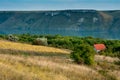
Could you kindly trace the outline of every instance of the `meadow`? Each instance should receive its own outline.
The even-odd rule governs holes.
[[[119,60],[116,58],[108,57],[97,55],[95,56],[96,64],[92,66],[84,65],[80,65],[73,62],[74,61],[70,59],[69,55],[71,52],[70,50],[55,48],[54,47],[40,46],[33,45],[22,43],[6,41],[7,40],[0,40],[0,69],[1,67],[0,76],[0,80],[118,80],[120,79],[119,74],[120,76],[120,67],[113,62]]]
[[[47,38],[48,45],[33,44],[34,41],[35,43],[36,38],[43,37],[40,35],[35,35],[23,34],[21,35],[12,35],[12,38],[6,35],[0,35],[0,80],[120,80],[120,66],[119,51],[120,46],[119,48],[120,41],[118,40],[108,40],[96,38],[88,37],[78,37],[62,36],[58,35],[52,36],[48,35],[44,36],[45,37]],[[82,58],[86,60],[87,60],[87,58],[94,60],[94,64],[90,65],[86,64],[87,63],[78,64],[70,57],[72,52],[76,51],[74,50],[78,50],[77,53],[82,53],[87,56],[80,57]],[[86,55],[89,54],[93,54],[88,52],[84,53],[83,51],[87,50],[87,46],[85,45],[89,45],[90,47],[88,50],[93,51],[93,47],[94,43],[103,43],[106,45],[107,49],[98,54],[94,54],[93,57],[89,57],[92,55]],[[78,45],[81,45],[83,49],[78,49],[81,47]]]

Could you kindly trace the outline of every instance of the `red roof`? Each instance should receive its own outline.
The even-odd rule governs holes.
[[[106,49],[105,45],[103,44],[94,44],[94,48],[97,50],[102,50]]]

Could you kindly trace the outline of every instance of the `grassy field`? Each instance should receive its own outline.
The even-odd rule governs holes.
[[[7,41],[0,40],[0,49],[9,49],[14,50],[12,49],[22,51],[32,52],[45,53],[60,53],[69,54],[69,52],[68,51],[55,48],[51,47],[41,46],[35,46],[27,44],[16,43]]]
[[[113,65],[114,60],[118,60],[116,59],[100,56],[95,56],[97,64],[93,66],[79,65],[75,64],[69,57],[70,51],[50,47],[40,46],[36,46],[25,44],[11,42],[0,40],[0,70],[1,68],[0,75],[0,80],[120,80],[119,76],[120,72],[120,67],[116,65]],[[107,70],[107,74],[105,71],[102,70]],[[104,59],[105,59],[105,61],[101,61]]]

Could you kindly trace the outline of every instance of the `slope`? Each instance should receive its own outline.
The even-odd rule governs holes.
[[[0,49],[11,50],[22,51],[26,52],[30,52],[43,53],[58,53],[69,54],[69,52],[61,49],[51,47],[43,46],[38,46],[26,44],[18,43],[11,42],[2,40],[0,40]]]
[[[17,43],[0,40],[0,69],[1,67],[0,76],[0,80],[36,80],[97,80],[104,80],[105,78],[100,74],[94,70],[86,66],[80,66],[72,63],[69,59],[68,54],[71,52],[67,52],[67,51],[55,48],[42,46],[34,46],[26,44]],[[25,55],[28,54],[32,54],[30,53],[35,54],[36,52],[39,54],[44,54],[44,55]],[[53,54],[52,56],[49,54]],[[60,55],[61,53],[62,55],[62,56]],[[24,54],[22,53],[25,52]],[[53,55],[56,54],[58,55]]]
[[[59,10],[57,11],[0,11],[0,34],[10,34],[14,33],[15,34],[23,33],[40,34],[57,34],[75,36],[91,36],[103,38],[108,38],[119,39],[120,37],[120,29],[119,25],[120,21],[120,17],[119,16],[120,12],[119,10],[109,11],[105,11],[87,10]]]

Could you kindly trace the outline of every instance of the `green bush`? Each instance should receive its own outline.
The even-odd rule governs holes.
[[[82,44],[82,45],[76,47],[72,53],[71,54],[71,58],[76,62],[79,64],[86,64],[90,65],[94,64],[94,58],[95,52],[93,48],[94,47],[90,47],[92,46]]]
[[[47,46],[48,45],[47,40],[47,38],[37,38],[33,41],[33,45],[42,45]]]

